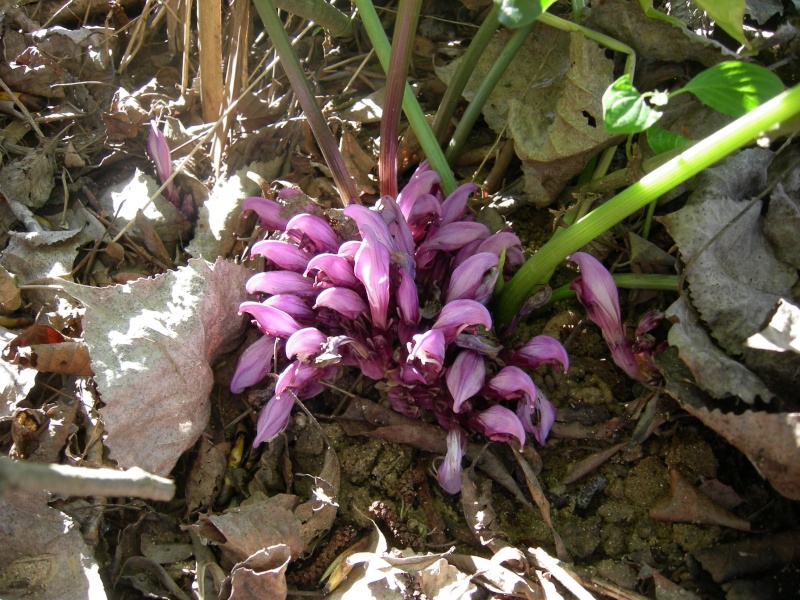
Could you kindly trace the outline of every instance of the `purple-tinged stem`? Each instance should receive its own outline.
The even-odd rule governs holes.
[[[400,112],[405,85],[406,75],[421,4],[421,0],[400,0],[396,20],[387,75],[386,91],[381,125],[380,142],[379,175],[381,196],[396,197],[398,192],[397,181],[397,155]]]

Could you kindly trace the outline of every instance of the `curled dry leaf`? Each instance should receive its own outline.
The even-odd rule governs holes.
[[[13,313],[20,307],[22,303],[20,291],[17,286],[16,277],[7,271],[4,267],[0,266],[0,315],[5,315]]]
[[[60,332],[47,325],[36,324],[28,328],[6,345],[2,352],[2,358],[10,363],[42,372],[48,372],[80,376],[89,376],[93,374],[90,365],[88,349],[84,342],[63,336]]]

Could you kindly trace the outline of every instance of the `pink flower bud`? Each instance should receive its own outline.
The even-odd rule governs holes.
[[[254,244],[251,249],[251,254],[256,255],[263,255],[271,262],[282,269],[303,273],[311,257],[310,255],[293,244],[284,241],[276,240],[263,240]]]
[[[465,433],[458,427],[454,427],[447,432],[447,453],[437,469],[437,479],[444,491],[450,494],[458,494],[461,490],[461,463],[467,447],[467,442]]]
[[[516,414],[509,409],[499,405],[495,405],[483,411],[475,413],[470,420],[479,429],[490,439],[497,441],[511,442],[514,438],[518,439],[520,452],[524,448],[525,440],[525,431],[522,424]]]
[[[320,292],[316,299],[314,309],[322,307],[328,308],[341,314],[351,320],[355,320],[369,308],[358,293],[348,288],[329,288]]]
[[[470,398],[478,393],[483,386],[485,378],[485,366],[483,357],[475,352],[464,350],[459,353],[452,366],[447,369],[446,378],[446,384],[454,400],[453,411],[457,413],[461,412],[463,403]]]

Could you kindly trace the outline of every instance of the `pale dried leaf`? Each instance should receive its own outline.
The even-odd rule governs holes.
[[[191,260],[186,267],[127,285],[97,288],[65,283],[65,289],[85,305],[84,338],[89,347],[97,386],[105,406],[100,412],[108,434],[106,440],[111,458],[124,467],[138,466],[150,472],[166,476],[184,451],[193,446],[206,424],[210,412],[209,395],[213,384],[212,363],[240,339],[242,320],[237,313],[239,304],[245,299],[244,282],[249,274],[245,268],[224,260],[212,265],[202,260]]]
[[[287,588],[285,578],[285,571],[291,559],[290,549],[285,545],[279,544],[258,551],[234,567],[220,594],[220,598],[226,598],[230,600],[249,600],[257,598],[261,600],[284,600],[287,595]]]
[[[47,506],[45,493],[37,497],[14,493],[0,497],[0,538],[3,542],[0,546],[0,597],[9,598],[35,595],[38,600],[60,600],[67,598],[76,600],[105,599],[106,595],[98,567],[85,543],[77,525],[63,513]]]
[[[800,354],[800,308],[781,298],[767,326],[761,331],[746,339],[746,345],[751,348],[778,352],[791,351]]]
[[[22,158],[14,160],[4,166],[0,173],[0,192],[7,197],[12,198],[32,208],[40,208],[46,203],[54,186],[54,160],[52,155],[40,149],[35,149]]]
[[[246,197],[260,195],[261,191],[258,184],[246,174],[253,172],[267,181],[277,178],[284,161],[283,155],[274,157],[267,162],[253,163],[242,169],[226,180],[217,184],[204,204],[200,207],[193,239],[185,250],[194,258],[204,258],[210,261],[215,260],[219,256],[228,256],[236,243],[236,223],[241,213],[242,202]]]
[[[201,437],[196,453],[196,457],[186,483],[185,495],[188,513],[193,513],[199,508],[212,506],[221,489],[221,485],[227,468],[228,455],[231,448],[230,442],[222,441],[214,444],[205,437]]]
[[[800,229],[800,193],[788,193],[784,185],[779,183],[771,193],[770,200],[764,225],[764,232],[774,248],[776,256],[796,268],[800,269],[800,238],[797,234]]]
[[[17,285],[16,277],[0,265],[0,314],[5,315],[10,314],[17,310],[21,305],[22,301],[20,291]]]
[[[14,414],[18,403],[25,399],[34,385],[37,372],[31,369],[25,369],[7,362],[0,360],[0,421],[9,418]],[[17,336],[0,326],[0,345],[3,352],[7,344]]]
[[[738,59],[736,54],[715,41],[695,33],[683,26],[677,26],[664,20],[650,18],[645,15],[638,2],[629,2],[622,0],[606,0],[592,6],[592,10],[583,25],[609,35],[633,48],[638,56],[644,56],[651,60],[670,63],[697,62],[708,67],[724,60]]]
[[[686,206],[660,219],[678,246],[683,260],[687,265],[686,278],[689,283],[692,301],[713,335],[727,352],[737,354],[743,351],[745,339],[759,330],[781,296],[791,297],[791,289],[797,279],[797,270],[776,258],[762,230],[761,201],[740,201],[761,181],[771,158],[769,151],[755,149],[744,151],[705,173],[703,183],[692,195]],[[737,181],[742,187],[736,189]]]
[[[700,322],[697,314],[685,294],[668,308],[665,315],[672,323],[668,336],[669,344],[678,350],[681,360],[687,365],[699,386],[713,397],[719,399],[730,396],[737,396],[749,404],[753,403],[758,396],[767,402],[774,396],[760,378],[740,363],[727,356],[712,340]]]

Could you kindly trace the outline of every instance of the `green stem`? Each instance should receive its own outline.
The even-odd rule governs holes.
[[[316,101],[315,96],[305,75],[302,67],[296,56],[275,8],[271,0],[253,0],[256,8],[262,20],[285,73],[298,100],[326,162],[330,169],[342,201],[345,206],[353,202],[358,202],[358,194],[354,184],[346,168],[337,143]]]
[[[397,154],[400,111],[407,69],[422,0],[400,0],[396,18],[389,63],[380,135],[379,179],[381,196],[397,197],[398,192],[397,171]]]
[[[625,289],[639,289],[678,292],[679,278],[675,275],[661,275],[630,273],[612,274],[614,281],[618,288]],[[545,306],[564,299],[575,297],[575,292],[570,287],[570,283],[553,290],[550,298]]]
[[[500,10],[499,5],[495,3],[490,12],[484,20],[458,65],[453,76],[448,85],[436,114],[433,130],[440,144],[444,143],[449,124],[464,90],[474,70],[477,63],[497,29],[499,24],[499,16]]]
[[[553,270],[568,256],[599,235],[660,196],[753,140],[757,137],[800,113],[800,84],[776,97],[684,151],[678,156],[652,172],[548,241],[523,265],[504,289],[498,304],[497,321],[501,326],[508,324],[534,289],[546,281]]]
[[[475,123],[479,117],[486,102],[500,79],[537,22],[535,21],[529,25],[516,29],[507,43],[502,52],[490,69],[458,124],[445,152],[445,157],[451,165],[461,152],[464,144]]]
[[[456,189],[456,183],[454,177],[429,124],[410,86],[406,83],[403,99],[403,110],[432,168],[440,174],[442,190],[447,195]],[[388,69],[391,47],[378,16],[370,0],[355,0],[362,22],[372,43],[379,60],[385,71]]]

